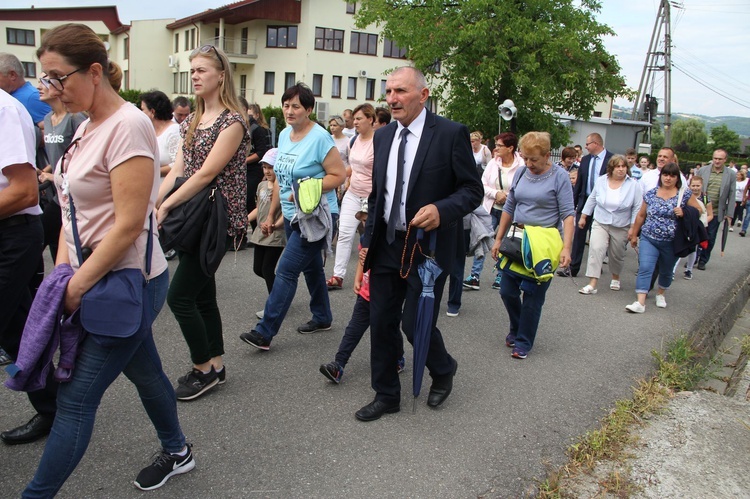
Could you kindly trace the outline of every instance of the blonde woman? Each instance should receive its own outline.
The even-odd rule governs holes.
[[[609,268],[612,278],[609,286],[611,290],[621,290],[620,273],[623,265],[628,237],[628,231],[640,209],[642,201],[642,192],[639,185],[630,175],[625,157],[621,155],[614,155],[608,163],[606,173],[597,179],[593,189],[584,206],[578,224],[580,229],[585,227],[587,218],[593,215],[593,220],[586,275],[590,279],[589,284],[580,289],[579,293],[586,295],[596,294],[598,281],[600,276],[605,255],[609,252]]]
[[[243,111],[235,93],[231,65],[223,52],[210,44],[195,49],[190,56],[192,81],[196,98],[196,111],[181,124],[182,147],[178,152],[172,169],[165,179],[159,192],[160,204],[157,215],[159,223],[166,218],[170,210],[189,200],[215,180],[219,189],[227,201],[228,220],[227,243],[237,248],[245,236],[247,224],[246,198],[247,190],[245,163],[249,141],[248,130]],[[226,372],[223,363],[224,346],[221,318],[217,302],[215,275],[205,275],[201,269],[199,251],[178,250],[179,264],[174,274],[169,290],[167,301],[181,329],[189,348],[193,366],[187,374],[179,379],[176,391],[178,400],[186,401],[196,399],[225,380]],[[170,197],[163,198],[173,188],[176,177],[187,177],[186,181]]]

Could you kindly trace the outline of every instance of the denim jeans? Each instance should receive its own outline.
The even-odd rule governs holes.
[[[551,280],[538,284],[524,279],[517,275],[507,271],[501,271],[502,275],[500,291],[501,298],[504,304],[509,317],[510,327],[509,336],[515,339],[516,348],[529,352],[533,347],[541,315],[542,309]],[[520,297],[523,291],[523,298]]]
[[[162,447],[168,452],[178,452],[185,446],[185,439],[178,421],[175,393],[165,374],[154,342],[150,323],[144,323],[148,329],[145,333],[139,332],[129,338],[123,338],[105,347],[89,333],[80,346],[72,380],[59,386],[57,402],[58,407],[56,416],[40,462],[34,478],[23,493],[23,498],[50,497],[55,495],[82,458],[90,441],[97,409],[105,391],[122,372],[135,384],[144,407],[155,428]],[[166,271],[159,276],[150,280],[147,289],[146,309],[144,316],[153,321],[164,303],[168,286],[169,277]]]
[[[639,246],[639,263],[635,289],[636,293],[648,293],[651,283],[651,277],[657,264],[659,269],[658,284],[660,289],[667,289],[673,281],[673,271],[677,258],[674,254],[673,241],[655,241],[645,236],[641,235]]]
[[[475,255],[472,262],[471,275],[479,278],[481,274],[483,268],[484,262],[484,256],[477,258]],[[497,230],[502,212],[502,211],[495,208],[492,208],[490,213],[492,222],[492,226],[493,230]],[[497,271],[497,275],[500,276],[500,271]]]
[[[748,211],[746,215],[743,220],[741,230],[742,231],[747,233],[748,227],[750,224],[750,208],[748,208]]]
[[[277,334],[292,302],[296,292],[299,275],[303,271],[310,296],[310,308],[315,322],[322,324],[331,324],[332,316],[322,258],[322,251],[324,247],[325,241],[309,242],[301,237],[298,225],[292,226],[289,220],[284,219],[287,243],[278,264],[274,285],[264,307],[264,318],[256,325],[255,330],[268,340]]]

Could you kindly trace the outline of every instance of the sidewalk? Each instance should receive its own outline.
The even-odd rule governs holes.
[[[717,355],[721,360],[722,368],[716,378],[706,381],[697,391],[677,393],[663,413],[644,422],[643,426],[635,431],[638,438],[637,443],[624,451],[634,456],[615,467],[612,463],[601,463],[590,476],[583,475],[567,483],[564,490],[575,497],[588,498],[617,497],[604,491],[600,484],[618,474],[623,487],[629,491],[631,497],[655,498],[737,498],[750,496],[750,372],[745,365],[737,366],[738,361],[747,362],[741,356],[738,339],[750,333],[750,305],[746,304],[735,325],[729,332]]]

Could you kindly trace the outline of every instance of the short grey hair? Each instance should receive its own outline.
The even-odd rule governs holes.
[[[418,69],[412,66],[403,66],[393,70],[391,74],[395,74],[404,71],[409,71],[413,72],[416,82],[416,84],[419,90],[424,89],[422,88],[427,88],[427,84],[426,79],[423,73]]]
[[[7,75],[12,71],[16,72],[21,78],[25,77],[25,74],[23,66],[20,61],[15,55],[8,53],[0,53],[0,72]]]

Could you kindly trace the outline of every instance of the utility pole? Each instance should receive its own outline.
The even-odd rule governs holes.
[[[646,119],[653,123],[654,114],[650,95],[654,84],[655,72],[664,72],[664,110],[662,114],[664,118],[664,126],[665,146],[671,146],[671,29],[670,25],[671,21],[670,4],[669,0],[661,0],[643,70],[632,114],[632,120]],[[659,49],[663,33],[664,50]]]

